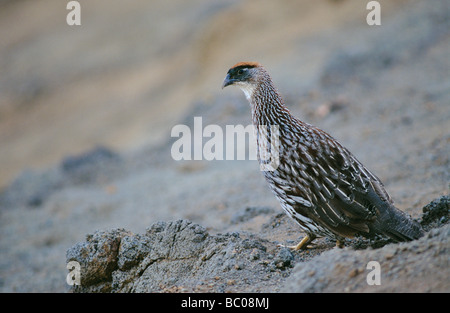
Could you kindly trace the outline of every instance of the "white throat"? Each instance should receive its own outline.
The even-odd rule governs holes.
[[[244,93],[248,101],[250,102],[251,100],[256,87],[255,85],[246,83],[237,83],[237,84],[239,87]]]

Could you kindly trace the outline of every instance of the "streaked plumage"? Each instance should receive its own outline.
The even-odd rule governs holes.
[[[393,201],[385,190],[381,181],[353,156],[354,155],[327,133],[294,117],[285,106],[267,71],[257,62],[241,62],[232,67],[227,74],[223,86],[236,85],[242,89],[250,103],[252,114],[252,121],[257,131],[258,159],[261,165],[267,160],[259,156],[270,147],[278,147],[277,153],[279,157],[277,169],[263,171],[266,180],[287,214],[297,222],[307,235],[294,249],[303,248],[317,237],[331,237],[341,242],[343,238],[360,234],[369,237],[379,234],[387,236],[396,241],[405,241],[419,238],[423,233],[420,225],[394,206]],[[264,136],[261,130],[265,129],[270,133],[270,126],[276,126],[279,131],[278,142],[274,142],[273,136]]]

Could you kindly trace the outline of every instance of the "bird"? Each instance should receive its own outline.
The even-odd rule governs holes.
[[[391,239],[395,242],[410,241],[420,238],[424,233],[419,223],[404,212],[397,208],[379,178],[368,169],[346,148],[326,132],[297,118],[290,113],[267,70],[258,62],[239,62],[229,69],[223,82],[222,89],[230,85],[238,86],[244,93],[251,107],[252,121],[256,139],[257,157],[266,181],[286,214],[296,222],[306,235],[297,245],[288,247],[294,250],[310,248],[316,238],[327,237],[335,241],[337,247],[342,248],[346,238],[354,238],[359,235],[367,238],[382,237]],[[268,154],[276,160],[268,162]],[[272,167],[266,165],[273,162]]]

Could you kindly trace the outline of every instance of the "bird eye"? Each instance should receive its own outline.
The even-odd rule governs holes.
[[[244,72],[244,70],[243,69],[239,69],[237,73],[238,75],[242,75]]]

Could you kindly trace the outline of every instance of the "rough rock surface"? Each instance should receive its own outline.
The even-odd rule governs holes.
[[[450,225],[441,228],[431,230],[427,235],[416,241],[398,244],[390,244],[379,249],[356,251],[349,249],[334,249],[323,253],[311,262],[297,264],[292,273],[285,283],[281,291],[288,292],[446,292],[450,292],[450,285],[449,281],[450,273]],[[376,269],[368,262],[377,261],[379,265],[379,283],[373,283]]]
[[[143,234],[134,235],[122,229],[94,233],[88,236],[86,241],[73,246],[67,253],[67,261],[78,261],[81,266],[81,285],[73,287],[75,292],[162,292],[200,291],[216,292],[248,290],[254,292],[263,291],[267,292],[279,289],[278,284],[285,269],[290,267],[294,257],[288,249],[282,248],[276,256],[269,254],[263,240],[242,235],[236,232],[216,235],[209,235],[205,228],[186,220],[179,220],[172,222],[156,222]]]
[[[267,251],[274,244],[255,236],[237,232],[222,234],[210,235],[204,227],[186,220],[179,220],[171,222],[157,222],[147,229],[145,233],[135,235],[122,229],[99,232],[87,236],[86,241],[75,245],[67,251],[67,262],[78,261],[81,269],[81,284],[73,288],[73,292],[231,292],[235,291],[258,292],[380,292],[450,292],[449,278],[450,225],[432,229],[421,239],[411,242],[387,245],[378,249],[354,250],[361,246],[352,242],[344,249],[333,248],[326,251],[318,247],[316,258],[308,251],[291,252],[288,248],[278,247],[275,256]],[[424,207],[425,227],[440,220],[448,220],[449,215],[450,197],[443,197]],[[379,284],[369,284],[367,278],[373,269],[369,264],[373,260],[380,266]],[[430,283],[422,284],[425,278]]]

